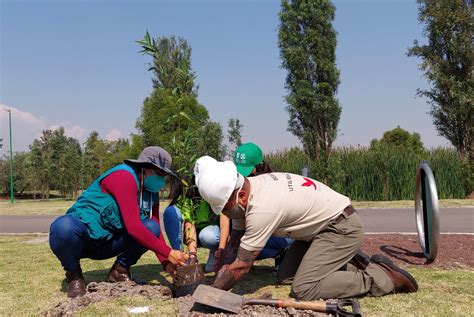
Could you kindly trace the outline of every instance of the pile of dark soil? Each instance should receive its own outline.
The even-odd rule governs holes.
[[[57,305],[44,313],[43,316],[72,316],[81,309],[91,304],[108,300],[120,297],[137,296],[135,295],[143,296],[149,299],[170,299],[172,296],[170,288],[159,285],[140,285],[133,282],[123,282],[115,283],[99,282],[101,283],[92,282],[87,285],[87,292],[84,296],[67,300],[57,304]]]
[[[259,305],[245,305],[239,314],[228,314],[220,310],[194,302],[194,301],[190,295],[177,298],[174,299],[178,307],[178,316],[183,317],[190,317],[213,316],[221,317],[266,316],[282,316],[315,317],[325,317],[329,315],[308,310],[298,310],[291,308],[281,308]]]

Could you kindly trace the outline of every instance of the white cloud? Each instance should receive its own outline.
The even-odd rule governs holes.
[[[11,110],[12,118],[14,118],[20,122],[31,126],[37,126],[35,127],[43,126],[45,125],[45,121],[43,119],[36,117],[31,113],[29,112],[25,112],[13,107],[10,107],[6,105],[2,104],[0,104],[0,109],[1,107],[3,111],[0,114],[0,120],[5,121],[9,120],[8,119],[8,112],[5,110],[10,109]]]
[[[79,140],[81,143],[85,141],[87,130],[77,125],[72,126],[72,124],[68,122],[57,125],[58,124],[48,127],[48,129],[53,130],[55,130],[62,126],[63,128],[64,126],[65,134],[67,137],[71,137]]]
[[[9,123],[8,112],[2,109],[11,109],[12,125],[12,138],[13,152],[28,151],[29,149],[29,145],[33,143],[33,140],[41,136],[43,130],[50,129],[54,130],[62,126],[65,128],[65,135],[78,139],[82,143],[85,141],[88,131],[80,126],[69,122],[57,124],[49,122],[45,119],[32,113],[23,111],[17,108],[2,104],[0,104],[0,138],[3,138],[3,146],[0,150],[0,155],[5,154],[9,151]]]
[[[115,128],[114,128],[108,132],[105,138],[106,140],[110,141],[114,141],[118,140],[118,139],[123,137],[123,135],[121,131]]]
[[[28,150],[28,146],[32,143],[37,134],[47,127],[47,123],[44,119],[29,112],[22,111],[16,108],[2,104],[0,104],[0,138],[3,138],[3,146],[0,153],[6,154],[9,149],[9,116],[7,111],[3,109],[11,109],[12,129],[12,142],[13,152]]]

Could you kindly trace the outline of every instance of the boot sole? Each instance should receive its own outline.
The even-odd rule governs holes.
[[[379,264],[383,264],[387,266],[391,269],[403,275],[410,280],[410,281],[415,287],[415,291],[419,290],[418,289],[418,285],[416,281],[412,275],[410,273],[395,265],[389,258],[382,255],[376,254],[371,257],[371,262],[377,263]]]

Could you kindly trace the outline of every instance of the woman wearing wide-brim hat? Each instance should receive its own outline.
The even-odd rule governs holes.
[[[177,177],[171,168],[172,159],[167,151],[156,145],[144,149],[137,160],[126,160],[121,164],[107,171],[97,178],[84,192],[66,214],[56,219],[51,225],[49,240],[52,251],[57,256],[66,272],[68,284],[68,297],[83,296],[86,292],[85,283],[80,264],[80,259],[89,258],[98,260],[117,257],[108,274],[108,280],[112,282],[127,281],[131,280],[130,269],[148,249],[153,251],[168,273],[174,274],[177,265],[184,265],[187,256],[179,250],[171,250],[165,241],[160,229],[158,192],[165,186],[165,176]]]

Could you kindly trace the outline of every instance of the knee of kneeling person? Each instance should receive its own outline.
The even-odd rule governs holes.
[[[142,220],[143,225],[147,228],[147,230],[157,237],[160,235],[160,227],[158,223],[152,219],[146,219]]]
[[[175,218],[179,220],[182,220],[182,217],[181,212],[179,208],[173,205],[169,205],[164,211],[163,214],[163,218],[166,219]]]
[[[293,283],[291,289],[290,296],[298,300],[303,300],[307,301],[314,300],[320,299],[319,298],[316,293],[315,295],[313,290],[318,287],[319,282],[313,282],[315,283],[307,284],[297,284]]]
[[[199,240],[202,246],[209,249],[216,249],[219,245],[219,240],[215,238],[217,237],[216,236],[215,232],[212,232],[211,228],[207,227],[206,226],[199,234]]]
[[[277,273],[277,283],[280,285],[291,285],[293,281],[293,277],[290,277],[282,274],[280,270],[278,270]]]

